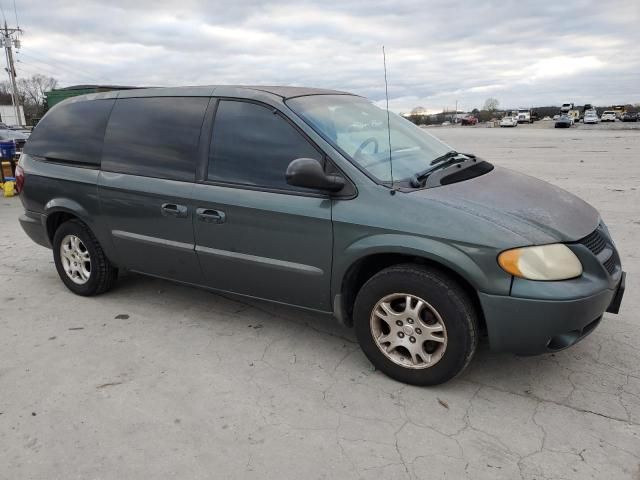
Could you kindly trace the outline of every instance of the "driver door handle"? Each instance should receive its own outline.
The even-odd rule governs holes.
[[[220,224],[224,223],[226,219],[225,213],[221,211],[212,209],[199,208],[196,210],[196,214],[199,220],[204,222]]]

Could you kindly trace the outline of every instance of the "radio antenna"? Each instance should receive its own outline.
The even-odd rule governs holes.
[[[389,108],[388,85],[387,76],[386,57],[385,48],[383,44],[382,48],[384,72],[386,105],[387,121],[388,140],[389,152],[390,172],[391,182],[391,192],[392,196],[395,193],[394,186],[393,168],[392,159],[391,143],[390,120]]]

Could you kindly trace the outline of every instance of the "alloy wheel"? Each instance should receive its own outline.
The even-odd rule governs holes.
[[[447,336],[446,327],[440,315],[435,308],[423,299],[414,295],[403,293],[394,293],[384,297],[375,304],[370,317],[370,329],[375,342],[382,353],[394,363],[405,368],[422,369],[432,367],[443,357],[447,346]]]
[[[82,285],[88,282],[91,274],[91,260],[89,252],[80,238],[74,235],[66,235],[62,240],[60,247],[60,256],[63,269],[66,274],[75,284]]]

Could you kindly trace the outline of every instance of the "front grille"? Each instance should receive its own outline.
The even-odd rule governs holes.
[[[584,245],[596,256],[603,251],[606,246],[607,242],[605,238],[597,228],[596,230],[587,236],[577,242]]]
[[[615,255],[612,254],[603,264],[603,265],[610,275],[614,273],[616,267],[615,260]]]
[[[619,260],[612,243],[603,225],[601,223],[595,231],[578,241],[581,244],[590,250],[596,257],[608,247],[609,247],[610,255],[604,260],[600,257],[603,266],[610,276],[615,273]]]

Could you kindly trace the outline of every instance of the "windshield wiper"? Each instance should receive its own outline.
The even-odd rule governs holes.
[[[412,187],[417,188],[423,186],[423,181],[433,172],[453,164],[465,161],[467,159],[456,159],[457,156],[464,155],[457,152],[458,151],[451,150],[431,161],[429,167],[417,173],[409,180]]]
[[[435,165],[458,155],[460,154],[455,150],[451,150],[436,158],[430,162],[430,165]]]

